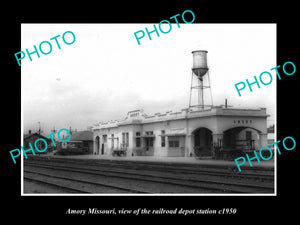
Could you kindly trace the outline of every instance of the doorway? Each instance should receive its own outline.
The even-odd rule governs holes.
[[[95,140],[96,144],[96,150],[95,154],[97,154],[98,156],[99,152],[100,144],[100,139],[98,135]]]
[[[204,127],[196,129],[193,133],[194,141],[194,151],[196,156],[201,157],[212,157],[212,131],[206,128],[202,128]]]
[[[101,154],[104,155],[104,143],[102,143],[101,150]]]
[[[153,156],[154,154],[154,147],[153,149],[154,143],[154,138],[152,137],[145,137],[145,155],[148,156]]]

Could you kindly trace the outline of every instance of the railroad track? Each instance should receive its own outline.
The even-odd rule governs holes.
[[[90,193],[83,190],[80,190],[75,188],[69,187],[65,185],[60,185],[56,183],[52,182],[46,181],[43,179],[31,178],[26,175],[25,177],[24,175],[24,181],[32,182],[37,184],[49,187],[53,187],[57,189],[57,192],[72,193]]]
[[[259,182],[255,180],[247,178],[246,180],[237,179],[233,177],[231,179],[225,178],[223,174],[219,174],[219,177],[208,171],[201,171],[198,173],[179,173],[177,168],[170,167],[165,170],[159,167],[147,165],[147,169],[142,163],[133,166],[129,169],[127,164],[124,169],[120,163],[117,163],[117,166],[112,163],[97,163],[94,165],[85,165],[85,160],[71,160],[63,161],[55,159],[51,160],[43,159],[27,160],[24,169],[25,179],[37,179],[41,182],[46,179],[48,183],[59,181],[58,183],[66,188],[82,187],[78,192],[87,193],[85,192],[94,193],[273,193],[273,182]],[[159,170],[153,170],[154,167]],[[144,170],[140,169],[144,166]]]
[[[245,179],[268,181],[274,181],[274,168],[261,168],[249,167],[241,172],[239,172],[235,166],[218,166],[206,165],[184,164],[165,163],[151,162],[122,161],[114,160],[91,160],[65,159],[59,158],[55,158],[55,162],[67,163],[69,162],[84,165],[89,164],[87,165],[101,167],[101,166],[127,169],[144,170],[157,171],[161,171],[184,174],[182,173],[191,174],[206,175],[227,177],[231,177]],[[36,160],[43,160],[50,161],[44,158],[42,159],[33,158]]]
[[[110,185],[99,181],[95,182],[88,180],[72,178],[67,176],[57,175],[49,173],[25,170],[26,175],[24,177],[25,180],[38,183],[43,185],[55,187],[59,189],[65,190],[66,193],[94,193],[94,191],[106,193],[133,193],[131,192],[140,193],[147,193],[149,192],[138,190],[134,190],[134,188],[126,188],[119,185]]]

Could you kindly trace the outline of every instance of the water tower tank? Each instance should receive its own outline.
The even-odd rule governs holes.
[[[207,55],[208,51],[204,50],[197,50],[192,52],[193,56],[193,63],[192,70],[194,74],[196,74],[202,81],[202,76],[203,76],[207,73],[208,69],[207,64]]]

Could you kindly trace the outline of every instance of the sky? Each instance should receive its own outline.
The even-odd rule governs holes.
[[[22,103],[22,123],[25,134],[30,129],[34,132],[38,130],[39,121],[44,135],[50,134],[52,129],[69,128],[83,130],[101,121],[121,119],[125,118],[128,111],[143,109],[146,114],[150,115],[157,112],[178,111],[188,107],[191,81],[192,51],[197,50],[207,50],[209,73],[214,106],[224,104],[225,98],[228,98],[228,105],[239,108],[265,107],[269,115],[268,126],[274,123],[276,95],[276,79],[268,86],[261,85],[260,90],[253,84],[253,93],[246,89],[241,92],[242,96],[238,96],[234,85],[247,79],[254,82],[254,76],[258,77],[264,71],[268,71],[275,77],[275,71],[270,71],[276,65],[276,24],[186,24],[182,22],[179,29],[176,24],[172,23],[172,30],[166,34],[160,33],[159,38],[155,33],[151,33],[152,41],[146,36],[140,40],[139,46],[133,33],[140,30],[153,29],[153,24],[21,24],[21,50],[32,52],[43,41],[49,41],[52,45],[52,52],[47,55],[40,54],[40,58],[35,54],[31,54],[32,62],[27,56],[21,61]],[[74,44],[66,45],[62,39],[62,35],[67,31],[72,31],[76,38]],[[59,50],[54,40],[49,40],[56,35],[61,48]],[[72,41],[71,35],[66,35],[66,41]],[[47,51],[47,44],[43,44],[43,51]]]

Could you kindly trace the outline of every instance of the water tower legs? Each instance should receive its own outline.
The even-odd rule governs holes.
[[[207,74],[205,77],[195,76],[195,75],[192,70],[191,77],[190,97],[189,100],[189,109],[203,110],[208,107],[211,107],[212,105],[212,100],[211,91],[209,90],[209,93],[206,93],[206,96],[210,95],[211,100],[211,104],[206,104],[205,106],[204,93],[204,89],[211,89],[210,88],[210,83],[209,74],[207,70]],[[206,85],[203,84],[205,83]],[[210,99],[205,99],[208,100]],[[205,78],[205,82],[204,80]]]

